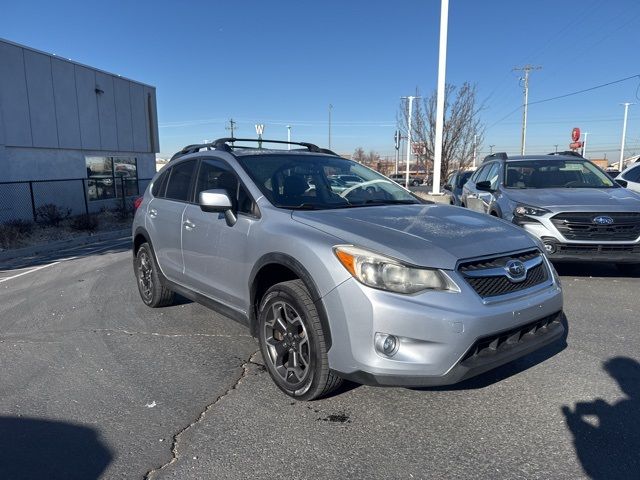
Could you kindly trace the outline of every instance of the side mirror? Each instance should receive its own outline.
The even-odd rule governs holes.
[[[443,187],[443,189],[447,190],[452,191],[452,187],[451,184],[445,184]]]
[[[199,205],[202,211],[213,213],[224,213],[228,225],[232,226],[236,223],[237,219],[232,209],[232,203],[226,190],[220,189],[213,189],[200,192],[199,197]]]
[[[621,186],[626,188],[628,186],[628,182],[624,180],[620,179],[614,179],[615,182]]]
[[[476,188],[481,191],[485,191],[490,192],[491,190],[491,182],[487,180],[483,181],[481,181],[476,183]]]

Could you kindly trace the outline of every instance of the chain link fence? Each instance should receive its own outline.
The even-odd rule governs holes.
[[[105,210],[126,209],[133,198],[144,192],[151,179],[119,178],[110,181],[90,178],[74,178],[76,179],[40,180],[16,182],[0,182],[0,224],[15,220],[31,221],[37,222],[40,208],[49,205],[54,205],[59,209],[70,215],[91,214],[98,213]]]

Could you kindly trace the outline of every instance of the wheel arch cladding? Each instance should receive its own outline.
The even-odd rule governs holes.
[[[257,337],[257,321],[259,304],[266,291],[275,284],[294,279],[300,279],[308,290],[318,312],[323,330],[328,351],[331,346],[331,333],[327,314],[316,284],[309,272],[300,262],[290,255],[279,253],[271,253],[263,256],[255,263],[249,278],[249,287],[250,297],[249,314],[252,334]]]

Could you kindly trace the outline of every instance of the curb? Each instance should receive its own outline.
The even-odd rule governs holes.
[[[83,236],[59,241],[52,242],[45,244],[22,248],[9,250],[0,252],[0,262],[21,257],[27,257],[43,253],[59,250],[66,247],[72,247],[95,243],[131,235],[131,228],[124,229]]]

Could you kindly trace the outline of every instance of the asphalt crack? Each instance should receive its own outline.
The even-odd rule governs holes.
[[[253,337],[249,334],[218,334],[198,333],[176,334],[169,333],[149,332],[132,331],[124,329],[94,329],[93,332],[99,332],[116,333],[130,335],[146,335],[164,337],[168,338],[189,337],[214,337],[225,338],[248,337]]]
[[[179,457],[178,450],[181,436],[188,430],[203,420],[207,413],[211,410],[222,400],[235,390],[240,384],[249,374],[249,366],[252,365],[263,368],[263,365],[254,361],[254,359],[261,351],[257,350],[251,354],[247,360],[241,364],[242,372],[235,382],[224,392],[220,395],[211,403],[205,407],[205,408],[195,420],[177,432],[173,437],[171,448],[171,453],[172,457],[169,462],[162,465],[147,472],[144,477],[145,480],[150,480],[158,473],[177,462]]]

